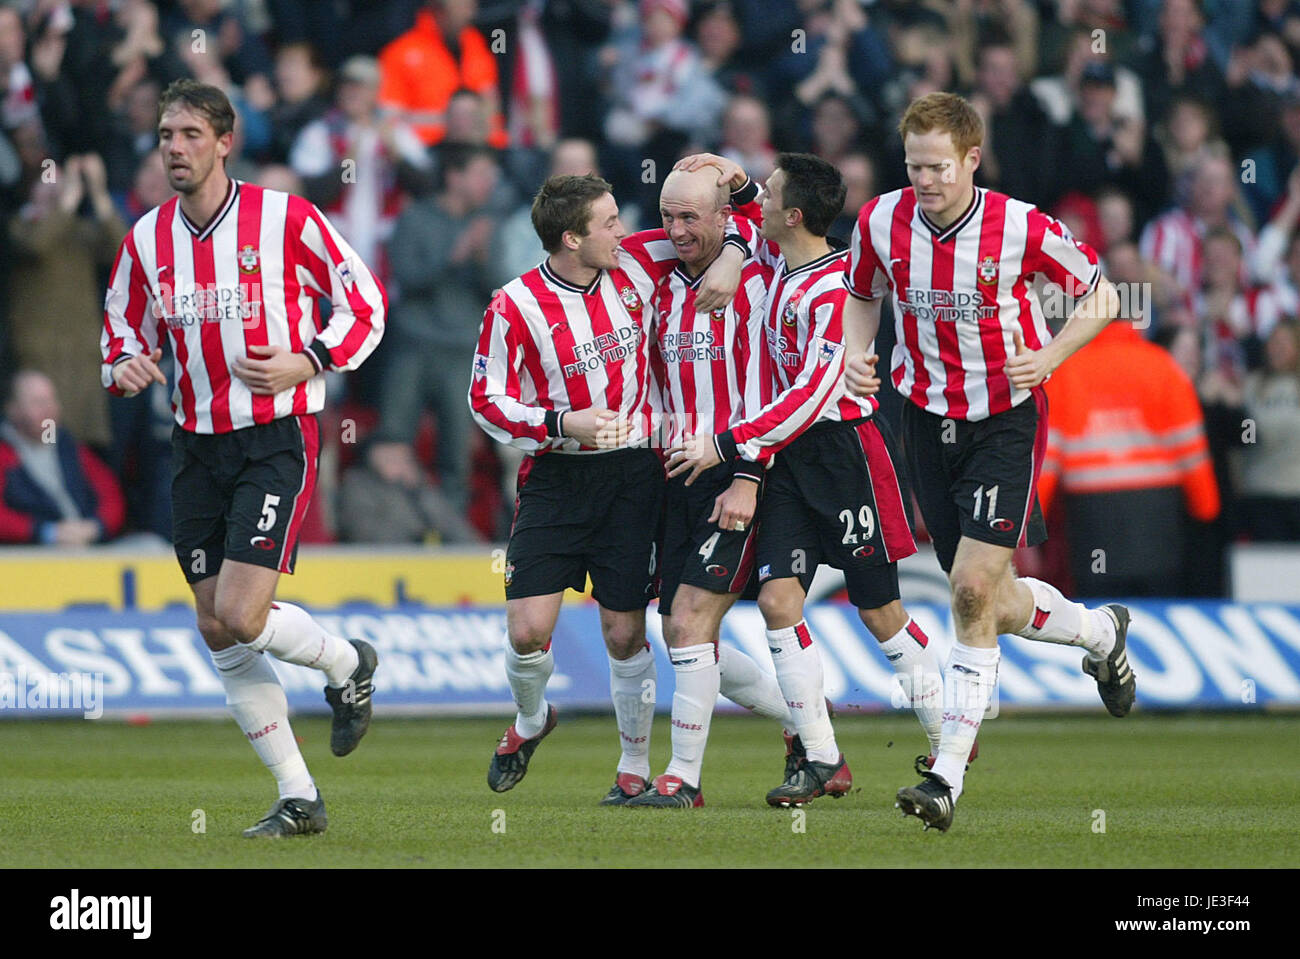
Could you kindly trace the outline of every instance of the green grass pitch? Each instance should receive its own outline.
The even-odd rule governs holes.
[[[763,795],[779,781],[783,748],[776,724],[751,716],[716,717],[705,765],[703,810],[602,809],[596,805],[612,782],[617,746],[612,717],[567,716],[536,753],[527,779],[508,794],[492,794],[484,782],[489,756],[506,721],[499,719],[377,719],[358,752],[342,760],[329,755],[327,719],[311,717],[294,721],[305,756],[327,801],[330,825],[326,835],[273,842],[244,840],[240,835],[274,800],[273,783],[231,722],[156,722],[148,726],[58,721],[0,723],[0,847],[7,867],[1110,867],[1279,867],[1300,865],[1295,802],[1300,792],[1300,718],[1284,715],[1135,715],[1122,721],[1103,716],[1004,716],[988,722],[950,833],[927,832],[892,807],[896,789],[916,782],[911,759],[923,749],[921,732],[909,716],[848,716],[836,720],[837,734],[856,778],[853,793],[837,801],[823,798],[806,808],[806,820],[764,804]],[[662,772],[669,750],[667,721],[658,717],[652,744],[653,769]],[[195,810],[202,810],[206,830],[194,831]]]

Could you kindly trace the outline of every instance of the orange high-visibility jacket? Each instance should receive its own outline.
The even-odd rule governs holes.
[[[466,27],[459,35],[460,60],[459,64],[447,48],[436,20],[430,10],[422,9],[417,15],[415,26],[383,49],[379,56],[381,79],[379,98],[382,107],[399,109],[410,121],[415,132],[427,146],[442,141],[445,129],[442,117],[453,93],[462,87],[490,96],[496,89],[498,78],[497,62],[481,33],[473,27]],[[492,118],[489,144],[499,149],[507,144],[502,117],[498,111]]]
[[[1202,411],[1192,382],[1166,351],[1142,338],[1128,322],[1114,321],[1058,369],[1045,385],[1049,403],[1049,439],[1037,492],[1045,512],[1058,489],[1069,494],[1107,493],[1126,490],[1182,486],[1189,514],[1203,522],[1216,518],[1220,509],[1220,496],[1208,450]]]

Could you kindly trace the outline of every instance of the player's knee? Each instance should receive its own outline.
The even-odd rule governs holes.
[[[952,580],[953,606],[954,614],[960,619],[967,622],[979,619],[991,608],[993,584],[979,575],[954,575]]]
[[[213,651],[228,648],[237,641],[215,615],[199,612],[197,619],[197,625],[200,633],[208,649]]]
[[[645,632],[630,624],[616,624],[605,628],[605,641],[609,654],[616,659],[626,659],[636,654],[646,643]]]
[[[542,650],[550,640],[551,632],[540,625],[524,624],[512,624],[509,633],[509,641],[516,654],[525,655]]]
[[[878,641],[884,642],[896,634],[906,625],[907,617],[900,601],[895,601],[873,609],[859,609],[859,615],[862,622]]]
[[[241,601],[242,597],[227,601],[217,600],[216,617],[228,634],[240,643],[249,643],[258,638],[265,627],[268,610],[255,607]]]
[[[761,613],[769,629],[785,627],[797,623],[802,616],[803,592],[798,587],[790,588],[785,584],[773,581],[761,590],[757,601]]]

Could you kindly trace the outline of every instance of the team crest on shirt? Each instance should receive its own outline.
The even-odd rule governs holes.
[[[981,259],[978,266],[978,274],[981,282],[987,284],[992,284],[996,282],[998,275],[998,267],[997,260],[991,254]]]
[[[798,305],[803,296],[806,291],[803,289],[798,289],[792,293],[782,313],[782,321],[785,325],[792,326],[797,325],[798,311]]]
[[[248,273],[254,273],[260,271],[260,258],[258,250],[250,244],[245,244],[238,252],[238,262],[241,272]]]
[[[627,286],[620,290],[620,299],[629,311],[637,311],[641,310],[643,304],[641,298],[634,288]]]
[[[711,320],[716,322],[720,322],[724,320],[726,316],[726,307],[719,309],[712,310],[709,315]]]

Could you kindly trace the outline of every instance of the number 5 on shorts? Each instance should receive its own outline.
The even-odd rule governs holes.
[[[265,496],[261,518],[257,524],[257,530],[264,532],[268,531],[276,525],[277,515],[275,508],[281,501],[281,496],[267,493]]]

